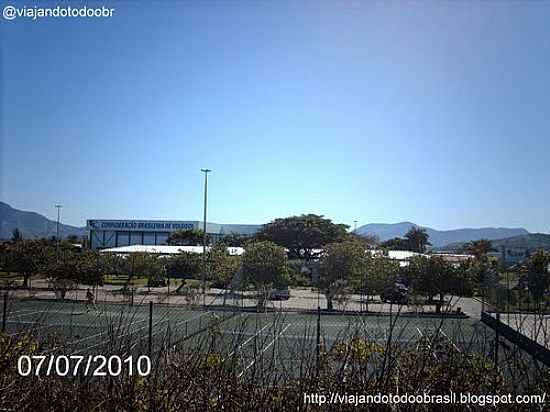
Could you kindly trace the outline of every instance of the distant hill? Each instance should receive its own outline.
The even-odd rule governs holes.
[[[428,234],[430,242],[434,248],[440,248],[450,244],[482,239],[484,238],[489,240],[506,238],[530,234],[527,230],[520,228],[467,228],[441,231],[427,227],[425,227]],[[402,222],[393,224],[385,224],[377,223],[364,225],[356,229],[357,233],[363,235],[367,234],[376,235],[382,241],[397,237],[402,237],[415,224],[411,222]]]
[[[4,240],[11,239],[13,230],[18,227],[22,233],[24,238],[48,238],[56,235],[56,222],[48,219],[42,215],[34,212],[24,211],[13,208],[6,203],[0,201],[0,240]],[[262,225],[238,224],[222,224],[222,233],[227,234],[233,233],[248,234],[254,234]],[[70,235],[76,235],[80,237],[89,235],[86,227],[77,227],[68,225],[60,224],[60,236],[64,238]]]
[[[536,233],[531,233],[529,234],[511,237],[500,239],[492,240],[492,244],[495,249],[499,250],[504,247],[515,249],[524,249],[535,250],[539,249],[550,250],[550,234]],[[458,242],[447,245],[443,247],[445,250],[460,251],[464,245],[464,242]]]
[[[24,211],[12,208],[10,205],[0,201],[0,239],[3,240],[11,239],[13,230],[17,228],[22,232],[23,238],[31,239],[32,238],[49,238],[56,235],[56,222],[48,219],[42,215],[32,212]],[[78,227],[62,224],[60,224],[60,237],[64,238],[70,235],[75,235],[79,237],[86,236],[87,232],[86,227]]]

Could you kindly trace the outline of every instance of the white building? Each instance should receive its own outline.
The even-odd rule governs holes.
[[[199,221],[185,221],[131,220],[102,220],[92,219],[87,221],[87,226],[89,233],[90,247],[93,249],[101,249],[121,247],[135,245],[166,245],[167,240],[170,233],[181,230],[199,229],[203,230],[203,222]],[[233,233],[240,234],[254,234],[258,229],[259,225],[252,225],[220,224],[206,222],[206,231],[212,243],[216,243],[220,239],[226,235]]]
[[[163,245],[132,245],[130,246],[126,246],[102,249],[100,253],[111,253],[125,255],[135,253],[144,253],[158,255],[174,255],[186,252],[189,253],[203,254],[203,246],[185,246]],[[241,256],[244,252],[244,248],[240,247],[227,247],[228,253],[233,256]],[[207,247],[206,250],[209,251],[211,247]]]

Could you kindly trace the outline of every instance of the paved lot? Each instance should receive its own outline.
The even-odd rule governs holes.
[[[133,300],[135,304],[151,300],[157,303],[166,303],[178,305],[183,305],[191,303],[202,304],[203,300],[200,292],[193,300],[173,293],[167,294],[168,288],[154,288],[150,291],[146,288],[138,288],[133,296],[120,294],[121,287],[109,286],[102,286],[98,291],[96,298],[99,303],[123,303]],[[290,300],[284,301],[268,301],[267,304],[270,309],[285,310],[316,310],[318,305],[323,309],[328,306],[325,297],[312,288],[292,288]],[[206,306],[253,308],[257,303],[253,292],[237,293],[232,294],[220,289],[208,289],[206,297]],[[343,304],[335,303],[335,309],[356,312],[362,312],[367,310],[373,312],[385,312],[396,311],[396,305],[391,305],[387,303],[380,303],[378,297],[374,297],[374,301],[366,303],[366,299],[358,295],[350,295],[348,300]],[[459,308],[469,316],[479,319],[481,312],[481,303],[473,298],[447,297],[449,311]],[[10,294],[19,298],[31,297],[44,300],[58,300],[53,290],[34,289],[34,291],[19,290]],[[403,311],[420,313],[427,312],[435,312],[435,307],[431,305],[406,305],[399,309]],[[85,300],[85,296],[87,287],[82,286],[79,290],[69,291],[66,296],[66,300]],[[34,281],[35,287],[46,287],[47,283],[40,281]]]

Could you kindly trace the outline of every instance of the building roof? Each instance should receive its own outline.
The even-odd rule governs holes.
[[[411,258],[411,257],[423,255],[423,254],[415,252],[402,250],[389,250],[388,253],[388,258],[398,260],[407,260]]]
[[[203,250],[203,246],[183,246],[161,245],[130,245],[132,246],[127,246],[104,249],[101,250],[101,253],[115,253],[119,254],[138,253],[144,253],[168,255],[178,254],[185,252],[202,254]],[[243,254],[245,248],[239,247],[228,247],[227,249],[230,255],[239,255]],[[210,250],[210,246],[205,249]]]
[[[458,263],[466,261],[474,258],[474,256],[469,254],[444,253],[432,253],[431,256],[437,256],[442,258],[448,262],[453,263]]]

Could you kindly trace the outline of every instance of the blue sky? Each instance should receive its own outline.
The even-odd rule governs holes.
[[[36,21],[23,18],[0,22],[1,46],[1,165],[0,198],[13,206],[55,217],[55,202],[64,204],[63,221],[82,226],[87,218],[200,219],[202,215],[202,166],[213,169],[209,181],[209,221],[224,223],[263,223],[277,217],[310,212],[323,214],[342,224],[408,221],[440,229],[489,226],[525,227],[529,230],[549,232],[550,165],[550,3],[535,1],[456,2],[250,1],[203,1],[161,2],[87,2],[88,6],[115,7],[112,19],[47,18]],[[41,1],[39,6],[82,5],[86,3]],[[0,5],[30,6],[37,3],[0,1]]]

